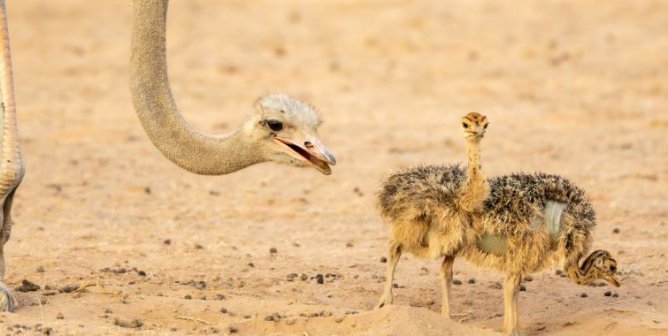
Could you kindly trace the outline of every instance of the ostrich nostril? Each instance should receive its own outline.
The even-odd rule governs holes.
[[[314,147],[312,143],[308,141],[307,140],[304,144],[306,148],[312,148]]]

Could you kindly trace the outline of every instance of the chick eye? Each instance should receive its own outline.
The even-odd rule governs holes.
[[[611,272],[616,272],[616,268],[617,270],[616,266],[612,265],[609,267],[609,268]]]
[[[464,128],[468,128],[468,124],[464,123],[462,123],[462,127]]]
[[[281,131],[284,127],[283,123],[279,121],[275,120],[268,120],[267,123],[267,127],[272,131],[277,132]]]
[[[488,125],[488,124],[487,122],[484,126],[484,129],[487,129]]]

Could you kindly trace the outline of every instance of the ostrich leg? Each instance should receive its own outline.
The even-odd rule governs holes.
[[[521,274],[506,274],[503,287],[504,295],[504,336],[520,336],[519,327],[519,319],[518,302],[519,290],[521,278]]]
[[[24,169],[22,157],[18,141],[14,97],[14,93],[7,20],[5,1],[0,0],[0,134],[0,199],[2,206],[0,214],[0,267],[0,311],[13,311],[16,305],[14,297],[8,287],[3,283],[5,271],[4,246],[9,238],[11,230],[11,208],[15,191],[24,176]]]
[[[394,241],[390,243],[389,254],[389,259],[387,260],[386,279],[384,288],[383,293],[378,303],[375,308],[378,309],[383,307],[387,305],[391,305],[393,301],[393,295],[392,290],[394,274],[396,269],[397,264],[401,256],[402,252],[402,247],[400,243]]]
[[[441,315],[447,318],[451,317],[450,316],[450,308],[449,310],[451,296],[451,292],[453,276],[453,272],[454,256],[446,256],[442,262],[440,273],[441,279],[442,302]]]

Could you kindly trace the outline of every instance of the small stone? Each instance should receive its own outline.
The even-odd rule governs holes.
[[[383,256],[383,257],[380,258],[380,262],[382,263],[386,263],[387,262],[387,258]]]
[[[324,282],[324,278],[322,274],[317,274],[316,277],[315,277],[318,284],[323,284]]]
[[[264,320],[267,321],[274,321],[274,319],[273,315],[268,315],[266,316],[265,316]]]
[[[216,295],[216,300],[224,300],[226,298],[224,294],[219,294],[221,293],[217,294]]]
[[[143,321],[139,319],[125,320],[126,319],[116,318],[115,317],[114,324],[120,327],[127,328],[139,328],[143,325]]]
[[[193,283],[193,286],[197,289],[201,290],[205,289],[207,285],[205,281],[201,280]]]
[[[254,263],[250,262],[248,264],[249,267],[255,267]]]
[[[613,295],[612,293],[612,297],[616,297],[615,298],[619,297],[618,293],[614,293]]]
[[[395,283],[396,284],[391,285],[394,286],[392,287],[396,289],[399,288],[399,285]]]
[[[59,312],[56,317],[58,319],[64,319],[64,315],[63,314]]]
[[[489,288],[494,289],[502,289],[502,285],[498,282],[495,282],[491,284],[490,283]]]
[[[354,246],[352,242],[347,242],[346,245],[346,247],[350,248]]]
[[[269,251],[271,255],[272,254],[276,254],[277,252],[277,248],[273,247],[271,247]]]
[[[61,292],[68,293],[74,292],[80,289],[80,286],[76,284],[70,284],[66,285],[61,288],[60,289]]]
[[[557,275],[561,275],[564,273],[560,270],[556,270],[555,273]]]
[[[141,270],[137,272],[139,276],[146,276],[146,272],[145,271],[141,271]]]
[[[458,279],[454,279],[453,282],[454,285],[461,285],[462,283],[462,281]]]
[[[589,296],[585,293],[581,293],[580,296],[581,298],[585,298]]]
[[[165,239],[163,242],[164,245],[171,245],[172,242],[171,239]]]
[[[225,307],[223,307],[219,310],[220,312],[221,313],[226,314],[228,311]]]
[[[40,273],[44,273],[45,272],[45,268],[42,266],[38,266],[36,270],[36,271]]]
[[[113,312],[113,310],[109,308],[105,308],[105,311],[103,311],[107,314],[112,314]]]
[[[620,233],[620,229],[618,228],[614,228],[612,232],[613,234],[617,234]]]
[[[612,293],[611,291],[606,291],[604,294],[604,296],[609,297],[613,294]]]
[[[304,281],[308,280],[308,276],[306,274],[302,273],[300,277],[301,282],[302,281]]]
[[[30,292],[39,290],[41,287],[38,285],[26,279],[23,279],[20,286],[16,288],[17,291],[22,292]]]
[[[524,281],[529,282],[533,281],[533,277],[530,275],[525,275],[523,278]]]
[[[476,282],[477,281],[473,278],[469,278],[471,279],[468,279],[468,284],[475,284]]]
[[[204,246],[200,244],[195,244],[195,249],[204,249]]]
[[[526,286],[524,285],[520,285],[519,287],[519,291],[526,291]]]
[[[184,299],[191,300],[192,299],[192,295],[188,294],[189,295],[185,295],[184,298]]]
[[[232,325],[231,324],[228,328],[229,333],[236,333],[238,332],[238,328],[236,326]]]

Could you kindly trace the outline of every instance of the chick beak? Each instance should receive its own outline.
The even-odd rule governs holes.
[[[620,283],[619,282],[614,276],[615,275],[605,275],[604,278],[607,281],[611,284],[616,287],[620,287]]]

